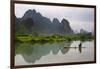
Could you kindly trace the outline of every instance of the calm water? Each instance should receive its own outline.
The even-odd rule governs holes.
[[[33,65],[38,64],[43,64],[58,63],[64,63],[73,62],[88,61],[94,61],[94,42],[93,40],[91,41],[84,41],[86,42],[77,41],[65,42],[67,41],[63,42],[56,43],[58,42],[52,43],[33,43],[35,44],[31,43],[17,43],[16,46],[15,63],[16,67],[18,65],[29,65],[33,64],[31,65],[35,64]],[[81,42],[81,46],[79,46],[80,44]]]

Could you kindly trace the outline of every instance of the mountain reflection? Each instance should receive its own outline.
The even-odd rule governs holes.
[[[70,42],[61,42],[57,43],[59,42],[49,43],[26,43],[28,42],[24,43],[16,43],[16,48],[15,52],[16,54],[14,55],[21,54],[22,55],[26,62],[31,63],[35,63],[35,61],[40,60],[40,59],[42,56],[46,56],[46,55],[50,54],[51,51],[53,55],[57,55],[60,50],[62,54],[64,54],[69,53],[67,52],[71,49],[69,48],[75,49],[79,48],[78,49],[81,54],[82,50],[82,44],[76,47],[71,47],[72,40],[71,42]]]
[[[61,53],[63,54],[67,53],[69,50],[71,43],[72,42],[58,42],[60,43],[54,42],[56,43],[47,43],[43,44],[35,43],[36,44],[28,43],[16,43],[16,54],[21,54],[26,61],[26,62],[33,63],[37,60],[38,60],[43,56],[50,54],[51,51],[53,55],[54,53],[54,55],[58,54],[59,51],[63,52]],[[64,49],[64,46],[68,46],[68,48]]]

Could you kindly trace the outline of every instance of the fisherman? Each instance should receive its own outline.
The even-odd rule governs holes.
[[[80,41],[79,47],[79,51],[81,54],[82,50],[82,43]]]

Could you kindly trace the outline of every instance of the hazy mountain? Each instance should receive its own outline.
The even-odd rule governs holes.
[[[26,11],[26,12],[22,18],[20,18],[20,19],[15,17],[15,26],[16,24],[15,28],[15,32],[18,33],[23,34],[27,33],[25,34],[30,33],[28,34],[36,32],[40,35],[44,35],[59,34],[63,35],[68,34],[72,34],[73,32],[73,31],[70,26],[70,23],[67,21],[69,20],[63,19],[60,24],[60,21],[56,18],[54,18],[52,22],[51,22],[49,18],[43,16],[38,12],[37,12],[34,10],[30,10]]]

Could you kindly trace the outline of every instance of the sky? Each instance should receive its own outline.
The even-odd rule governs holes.
[[[94,8],[84,8],[80,7],[82,8],[78,7],[69,7],[65,6],[67,7],[59,6],[51,6],[47,5],[49,6],[45,5],[36,5],[22,4],[15,4],[15,14],[17,18],[20,18],[24,16],[22,15],[26,14],[24,13],[30,9],[32,10],[35,9],[37,13],[38,12],[42,14],[42,16],[49,18],[51,21],[55,18],[57,18],[61,23],[61,21],[63,18],[67,19],[70,23],[71,28],[75,31],[79,32],[81,28],[82,29],[83,29],[89,32],[93,32],[94,30]]]

